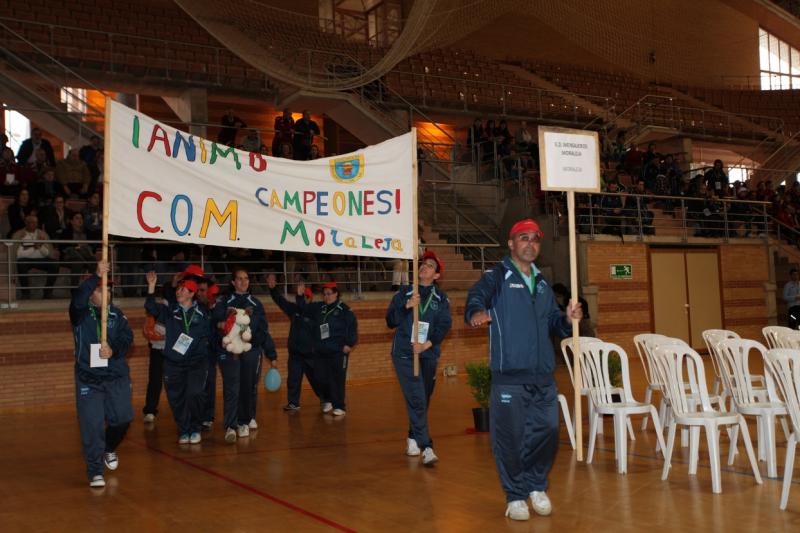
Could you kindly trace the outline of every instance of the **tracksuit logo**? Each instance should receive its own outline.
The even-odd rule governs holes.
[[[500,398],[501,403],[511,404],[512,395],[507,393],[501,393]]]

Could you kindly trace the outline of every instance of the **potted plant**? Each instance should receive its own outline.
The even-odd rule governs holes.
[[[489,432],[489,402],[491,390],[491,372],[487,361],[467,362],[465,366],[467,377],[467,382],[471,389],[474,398],[480,406],[472,409],[476,432]]]

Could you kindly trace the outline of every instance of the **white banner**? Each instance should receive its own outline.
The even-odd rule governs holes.
[[[109,233],[114,235],[220,246],[395,258],[413,258],[414,168],[415,132],[409,133],[347,155],[308,161],[294,161],[237,150],[182,132],[109,99],[106,113],[110,113],[108,147],[110,191],[109,216]]]

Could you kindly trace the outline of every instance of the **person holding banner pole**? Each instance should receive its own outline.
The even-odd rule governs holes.
[[[102,278],[109,270],[109,263],[102,261],[97,264],[96,273],[83,281],[73,294],[69,308],[69,314],[75,340],[75,381],[76,403],[82,446],[90,487],[100,488],[105,487],[104,466],[113,471],[118,467],[117,448],[123,439],[134,415],[131,399],[131,385],[128,366],[125,357],[133,341],[133,333],[123,312],[115,306],[109,305],[102,312]],[[105,323],[107,331],[101,333],[101,315],[106,317]]]
[[[205,382],[207,378],[209,339],[211,335],[211,312],[206,306],[198,302],[195,297],[198,290],[197,282],[192,279],[181,279],[175,292],[176,302],[169,305],[157,303],[154,294],[158,276],[154,270],[145,274],[148,286],[145,302],[145,311],[165,326],[164,367],[164,383],[168,399],[178,430],[178,444],[197,444],[201,442],[201,429]]]
[[[543,235],[538,223],[531,219],[524,219],[514,224],[508,237],[509,256],[484,274],[468,292],[465,308],[465,322],[475,328],[488,323],[490,327],[490,367],[492,375],[490,406],[490,427],[492,447],[501,484],[506,494],[507,503],[506,516],[514,520],[527,520],[530,516],[526,500],[530,497],[534,511],[541,515],[550,515],[553,506],[546,494],[549,474],[558,448],[559,422],[557,391],[553,373],[555,362],[550,333],[565,337],[571,334],[573,320],[580,320],[582,313],[580,304],[573,300],[563,313],[559,308],[550,287],[534,264],[539,254]]]
[[[386,313],[387,326],[395,330],[391,353],[398,380],[405,399],[409,420],[409,428],[405,452],[409,456],[418,456],[422,452],[423,464],[429,466],[438,461],[429,432],[427,414],[436,381],[437,364],[440,354],[440,346],[452,326],[448,296],[436,284],[444,269],[444,264],[433,251],[427,251],[422,255],[418,270],[419,289],[416,293],[412,286],[402,286],[392,299]],[[418,310],[418,339],[412,341],[413,313],[415,306]],[[420,375],[414,375],[414,355],[419,359]]]
[[[314,359],[314,374],[322,391],[322,398],[331,400],[329,404],[323,400],[323,413],[331,412],[335,416],[344,416],[346,412],[345,399],[346,375],[349,356],[358,340],[358,329],[357,320],[352,310],[340,300],[337,282],[325,282],[323,286],[323,302],[306,303],[303,299],[298,299],[297,303],[301,310],[313,318],[315,327]],[[297,288],[298,292],[305,290],[305,284],[299,283]]]

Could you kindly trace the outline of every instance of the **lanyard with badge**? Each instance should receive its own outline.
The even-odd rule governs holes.
[[[173,350],[182,355],[185,355],[193,340],[188,334],[195,315],[197,311],[197,307],[194,307],[191,317],[187,320],[185,309],[181,309],[183,314],[182,318],[184,326],[184,331],[180,335],[173,346]]]
[[[420,344],[424,344],[427,340],[430,327],[430,322],[419,320],[418,323],[418,337],[417,342]],[[430,306],[436,290],[432,287],[429,295],[424,305],[421,304],[418,306],[419,316],[421,319]]]
[[[519,275],[523,280],[530,291],[533,299],[535,301],[536,292],[534,284],[535,282],[535,273],[532,268],[531,276],[526,277],[512,260],[511,261],[512,266]],[[530,284],[526,283],[529,278],[531,280]]]
[[[338,304],[328,311],[323,311],[323,317],[322,324],[320,324],[320,338],[323,340],[330,338],[330,326],[327,322],[328,316],[339,308]]]
[[[90,306],[89,311],[95,323],[96,329],[96,343],[90,344],[90,368],[104,367],[108,367],[108,359],[100,357],[100,350],[101,346],[100,342],[101,336],[101,324],[95,312],[94,307]]]

